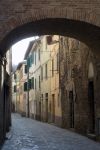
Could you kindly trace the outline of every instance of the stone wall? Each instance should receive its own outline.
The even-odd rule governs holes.
[[[74,39],[69,38],[65,37],[61,37],[60,40],[60,85],[61,91],[62,113],[62,117],[63,123],[62,121],[62,126],[66,128],[74,128],[76,132],[77,131],[82,133],[85,134],[92,132],[96,133],[96,126],[97,118],[100,117],[100,110],[99,93],[99,87],[100,83],[99,78],[99,62],[97,58],[96,57],[86,45]],[[90,108],[93,107],[90,105],[92,105],[89,99],[89,82],[93,82],[94,93],[93,98],[94,96],[94,108]],[[92,72],[89,73],[89,63],[93,64],[93,68]],[[73,93],[72,100],[73,98],[73,103],[71,103],[70,94],[71,91]],[[71,109],[71,108],[73,104],[73,108],[74,115],[71,114]],[[94,110],[94,122],[92,117],[93,113],[92,110]],[[91,131],[92,126],[94,126],[94,131]],[[72,115],[73,118],[71,118],[71,115]],[[72,127],[71,124],[71,120],[72,122]],[[93,123],[96,125],[92,125]],[[74,121],[74,126],[73,124]]]
[[[8,76],[8,73],[6,71],[6,61],[4,59],[0,59],[0,64],[1,62],[0,67],[0,145],[1,147],[1,143],[4,141],[6,134],[7,131],[8,133],[9,129],[10,125],[11,127],[11,79],[9,74]]]

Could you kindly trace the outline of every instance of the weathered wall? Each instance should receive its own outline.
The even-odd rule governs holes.
[[[4,106],[3,99],[3,91],[2,84],[4,80],[3,81],[2,74],[0,73],[0,80],[1,78],[0,83],[0,98],[1,96],[0,101],[0,119],[1,117],[0,124],[0,144],[3,140],[4,136],[4,129],[3,127],[4,123],[3,125],[4,121],[4,113],[3,106],[4,108],[3,104]],[[0,65],[0,72],[2,71],[2,65]]]
[[[62,104],[63,122],[62,126],[67,128],[71,128],[70,121],[71,117],[70,116],[70,101],[69,92],[72,91],[73,91],[74,112],[74,126],[73,128],[77,131],[85,134],[91,132],[91,128],[92,124],[91,118],[92,114],[90,106],[91,105],[89,101],[88,92],[88,87],[89,81],[92,81],[94,85],[94,109],[95,131],[94,131],[96,134],[96,122],[98,117],[100,117],[100,113],[99,108],[100,108],[99,97],[99,81],[99,72],[97,68],[97,65],[99,62],[96,57],[86,45],[74,39],[72,39],[61,37],[61,43],[60,47],[61,51],[63,48],[63,52],[60,51],[60,86],[62,94],[61,98]],[[93,65],[94,75],[91,77],[89,77],[89,64],[92,63]]]
[[[7,131],[9,131],[9,127],[11,124],[11,80],[9,75],[8,74],[7,75],[5,62],[2,58],[0,61],[1,65],[0,63],[0,80],[1,78],[0,83],[0,119],[1,117],[0,122],[0,145],[3,142]]]

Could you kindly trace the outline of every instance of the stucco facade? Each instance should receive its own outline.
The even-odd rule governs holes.
[[[51,122],[56,124],[57,125],[61,126],[62,124],[62,118],[61,103],[60,93],[59,86],[59,44],[60,40],[59,42],[59,36],[57,35],[52,36],[48,37],[51,38],[51,42],[50,43],[47,47],[48,51],[50,51],[50,68],[48,68],[50,71],[50,95],[49,106],[51,110],[50,110],[49,114],[51,118],[49,118]]]
[[[27,59],[28,71],[29,89],[28,87],[29,101],[29,116],[35,119],[48,122],[50,123],[54,123],[61,126],[61,106],[59,90],[59,54],[58,56],[59,50],[59,36],[52,36],[46,35],[48,36],[42,36],[35,40],[31,42],[30,43],[30,44],[25,55],[25,59]],[[54,100],[53,98],[54,95]],[[53,72],[53,76],[52,74]]]
[[[16,112],[21,113],[21,115],[27,116],[27,93],[28,92],[24,91],[24,83],[27,82],[27,76],[25,72],[26,61],[25,63],[25,61],[20,63],[19,63],[17,68],[13,75],[12,76],[13,80],[12,85],[12,91],[13,89],[12,93],[12,97],[15,109]]]
[[[41,117],[41,106],[40,102],[41,102],[40,100],[41,96],[40,91],[41,93],[40,87],[41,89],[41,84],[40,80],[41,80],[40,78],[41,74],[40,59],[40,53],[41,45],[41,41],[42,40],[38,39],[34,41],[28,57],[30,57],[31,61],[31,63],[29,69],[29,78],[31,81],[31,86],[29,90],[29,101],[30,117],[31,117],[35,119],[39,119],[40,121]]]
[[[16,112],[16,78],[15,73],[12,73],[11,77],[12,75],[12,112]]]

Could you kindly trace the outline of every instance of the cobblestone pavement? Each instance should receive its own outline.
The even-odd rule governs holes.
[[[80,135],[69,131],[64,129],[59,128],[55,126],[49,124],[43,123],[30,119],[19,116],[21,115],[16,114],[14,115],[12,115],[12,127],[10,132],[8,135],[8,140],[6,140],[4,145],[2,148],[2,150],[100,150],[100,143],[96,143],[96,142],[91,140],[86,137]]]

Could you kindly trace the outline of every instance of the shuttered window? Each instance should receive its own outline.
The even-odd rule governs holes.
[[[32,53],[32,61],[34,65],[34,50]]]
[[[33,60],[32,55],[30,55],[27,60],[27,63],[28,67],[31,67],[33,62],[32,58]]]
[[[27,82],[25,82],[24,85],[24,91],[27,91]]]
[[[57,71],[59,71],[59,55],[58,52],[56,58],[57,56]]]
[[[39,77],[39,89],[40,87],[40,75]]]
[[[29,91],[32,87],[32,80],[30,78],[28,81],[28,85]]]
[[[34,77],[32,77],[32,87],[34,90]]]
[[[47,79],[48,76],[47,71],[47,64],[45,64],[45,78]]]
[[[16,92],[16,84],[14,87],[14,92]]]
[[[25,70],[24,71],[26,75],[27,72],[27,65],[25,65]]]
[[[30,58],[28,56],[27,63],[28,69],[30,66]]]

